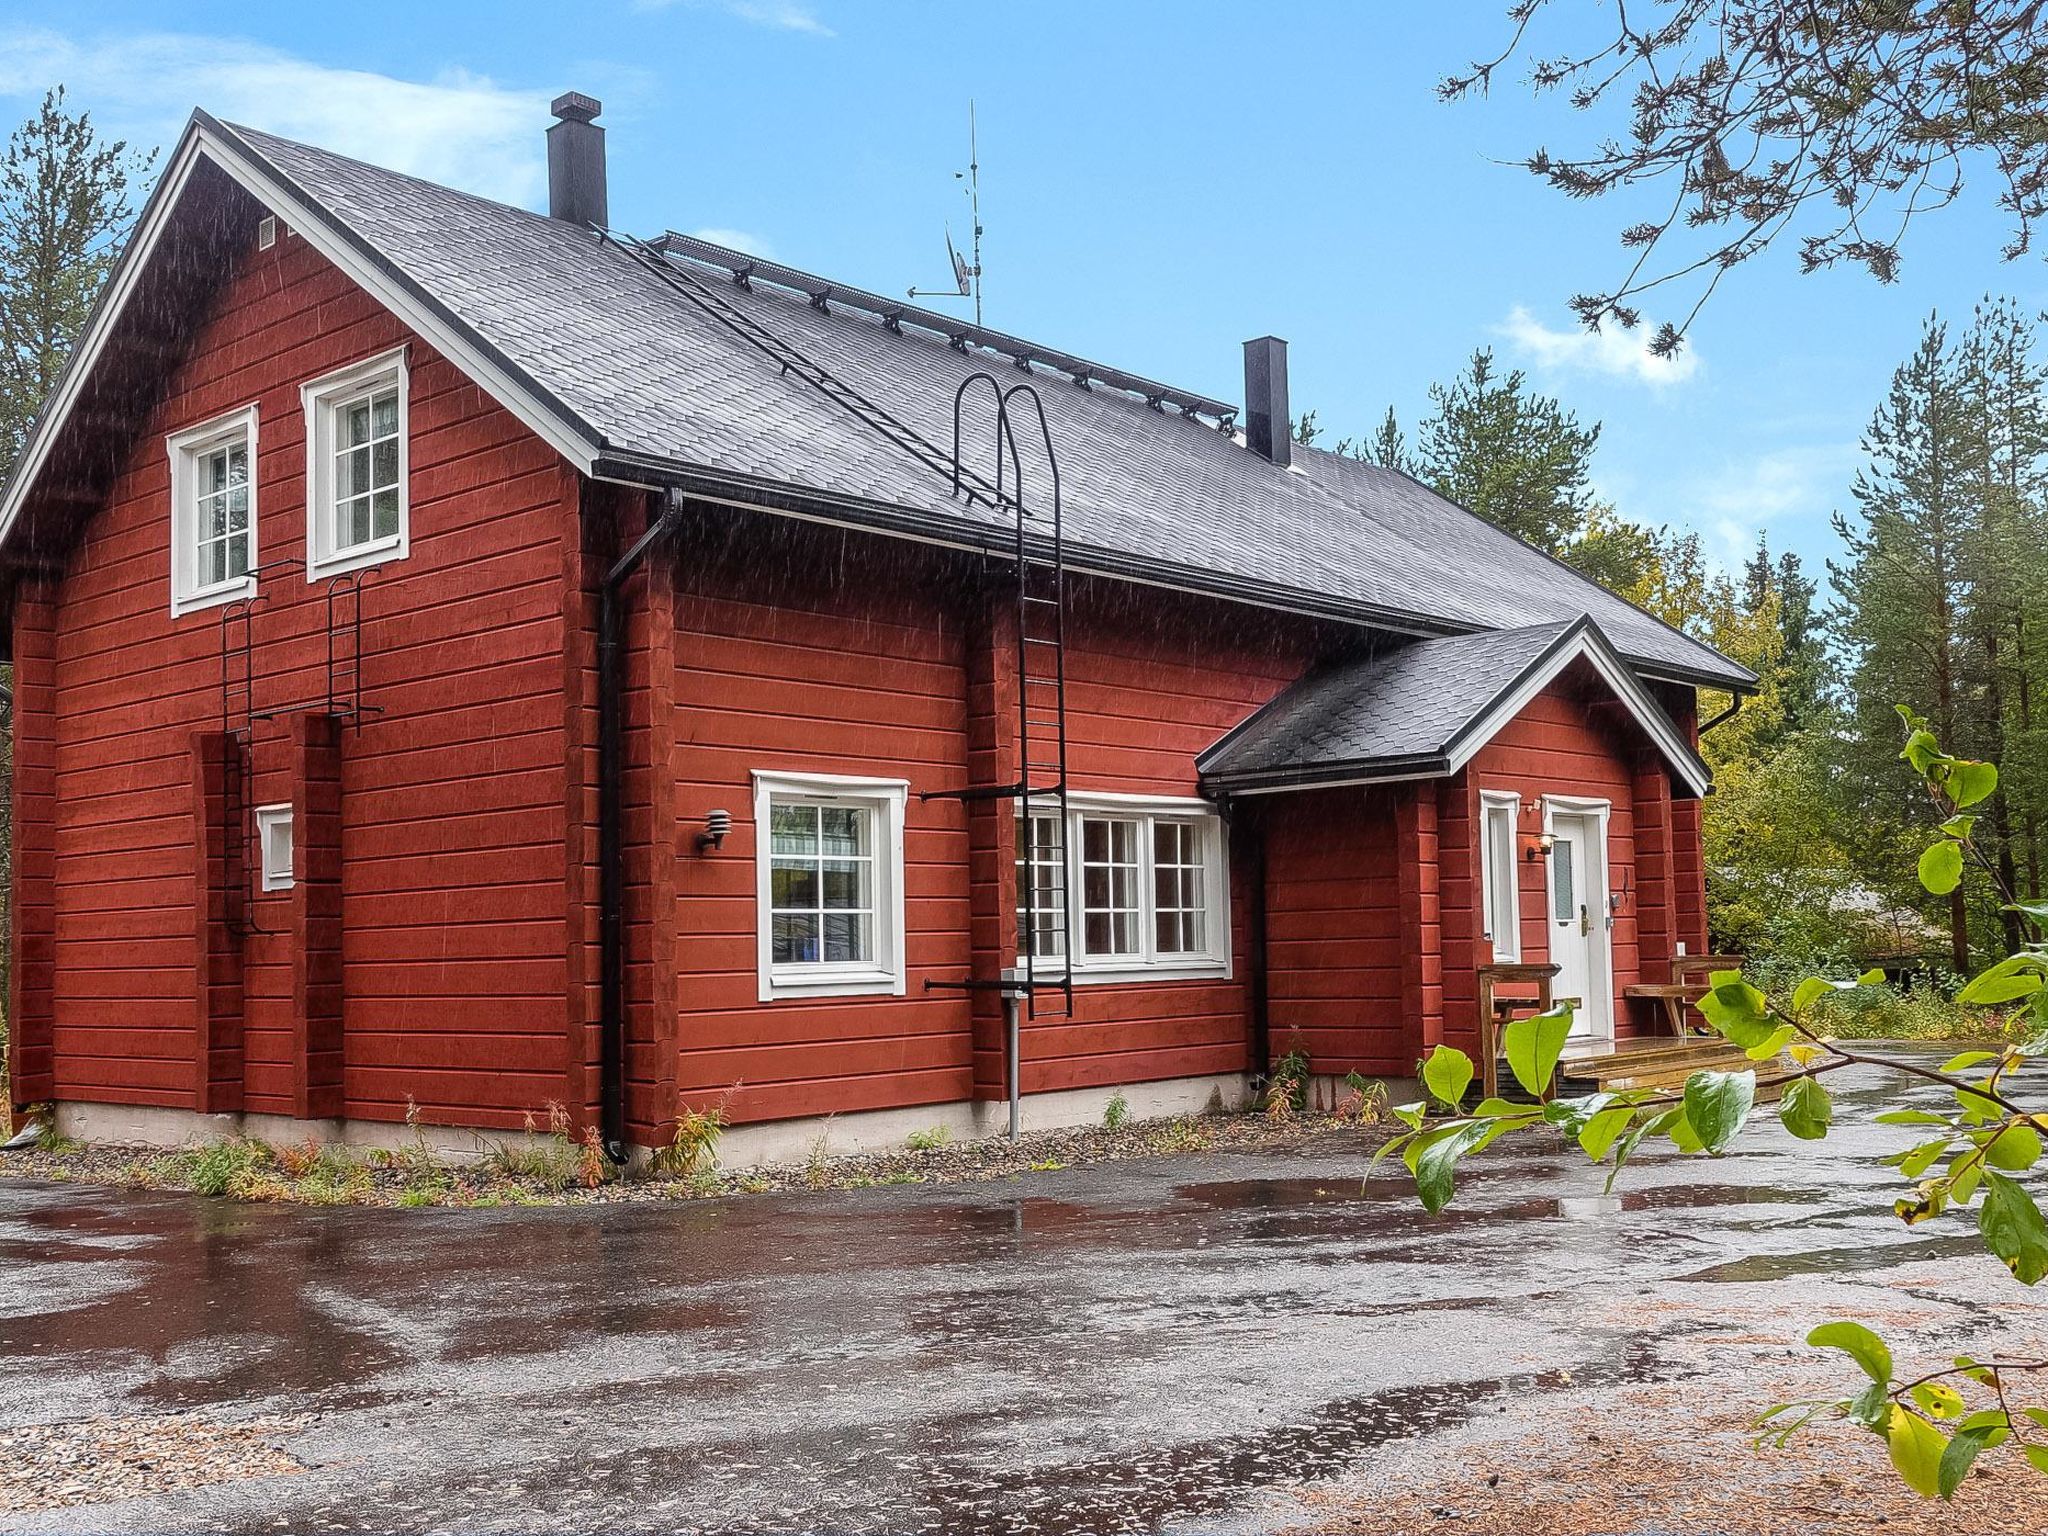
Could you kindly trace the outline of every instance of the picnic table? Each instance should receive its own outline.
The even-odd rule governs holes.
[[[1500,1028],[1522,1011],[1544,1012],[1552,1006],[1552,982],[1561,969],[1557,964],[1505,963],[1478,967],[1479,1020],[1482,1094],[1490,1098],[1498,1093]],[[1535,999],[1499,995],[1497,988],[1503,985],[1535,988]]]
[[[1716,971],[1741,969],[1740,957],[1721,955],[1679,956],[1673,963],[1674,980],[1669,983],[1638,983],[1623,988],[1623,997],[1653,1003],[1674,1037],[1685,1038],[1691,1032],[1685,1010],[1694,1005],[1710,990],[1710,975]]]

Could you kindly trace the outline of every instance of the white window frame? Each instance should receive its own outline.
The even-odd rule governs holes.
[[[1522,954],[1520,904],[1520,858],[1518,830],[1522,802],[1519,792],[1481,791],[1480,840],[1482,883],[1482,924],[1496,963],[1519,963]],[[1502,872],[1496,861],[1498,851],[1493,843],[1494,828],[1504,820],[1507,830],[1505,869],[1509,885],[1505,910],[1506,934],[1497,931],[1494,916],[1501,912],[1498,884]]]
[[[301,384],[306,438],[307,577],[309,582],[407,557],[409,550],[409,375],[406,346],[401,346]],[[380,392],[395,387],[397,398],[397,524],[395,534],[336,549],[335,471],[336,423],[343,409],[368,394]]]
[[[757,963],[760,1000],[861,995],[906,995],[904,869],[907,780],[759,770],[753,773],[757,916]],[[873,964],[811,962],[778,965],[772,960],[771,807],[776,799],[794,799],[827,805],[851,806],[875,813],[875,960]]]
[[[260,888],[265,892],[291,890],[295,884],[296,838],[293,807],[290,803],[258,806],[254,812],[260,873]],[[281,828],[285,839],[282,862],[274,859],[273,837]]]
[[[250,404],[166,436],[170,474],[171,528],[170,569],[170,611],[174,617],[255,596],[259,565],[258,454],[259,420],[257,404]],[[198,460],[204,455],[240,441],[245,444],[248,467],[248,568],[245,575],[202,587],[197,580],[198,530]]]
[[[1220,816],[1211,801],[1190,797],[1071,791],[1068,797],[1068,821],[1065,831],[1066,880],[1072,895],[1073,929],[1067,936],[1075,984],[1227,979],[1234,973],[1227,841]],[[1085,886],[1082,875],[1082,821],[1104,817],[1139,821],[1139,953],[1131,955],[1089,955],[1085,943]],[[1203,874],[1204,949],[1199,952],[1157,952],[1154,823],[1163,820],[1190,823],[1196,829]],[[1067,957],[1040,954],[1033,962],[1034,973],[1042,977],[1066,974]],[[1057,815],[1057,801],[1037,800],[1028,807],[1031,815]],[[1026,961],[1020,952],[1015,963],[1021,971]]]

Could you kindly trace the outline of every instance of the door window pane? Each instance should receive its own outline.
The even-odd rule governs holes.
[[[1551,856],[1554,918],[1561,923],[1575,919],[1578,902],[1575,892],[1575,873],[1573,861],[1574,844],[1560,835],[1554,843]]]

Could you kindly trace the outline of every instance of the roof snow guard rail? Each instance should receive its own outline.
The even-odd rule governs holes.
[[[1021,369],[1049,368],[1084,388],[1100,385],[1135,395],[1162,412],[1170,407],[1186,417],[1208,417],[1218,430],[1233,431],[1241,409],[1237,405],[1200,396],[914,305],[834,282],[704,240],[672,231],[649,243],[654,250],[719,270],[743,288],[759,281],[803,296],[815,307],[824,311],[835,305],[878,317],[887,329],[900,334],[907,325],[943,338],[958,351],[978,348],[1005,356]]]

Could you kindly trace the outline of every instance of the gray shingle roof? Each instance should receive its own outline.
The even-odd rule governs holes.
[[[1323,668],[1291,686],[1201,754],[1196,763],[1206,786],[1216,789],[1245,789],[1448,773],[1485,742],[1490,716],[1509,713],[1508,701],[1589,650],[1613,656],[1595,624],[1581,620],[1417,641],[1389,652]],[[1654,702],[1646,697],[1625,700],[1668,753],[1702,785],[1707,773]]]
[[[557,404],[605,454],[832,497],[852,521],[863,507],[915,515],[921,528],[954,531],[971,542],[991,539],[1001,521],[952,497],[946,481],[801,380],[788,377],[627,253],[569,225],[255,131],[226,131]],[[1398,473],[1308,448],[1284,471],[1198,419],[1157,411],[1121,391],[1086,390],[1050,374],[1038,380],[1062,466],[1069,559],[1077,566],[1184,579],[1189,586],[1427,633],[1527,627],[1590,613],[1631,662],[1664,676],[1749,687],[1752,674]],[[954,391],[976,369],[1012,365],[852,313],[823,313],[788,293],[724,285],[724,296],[938,444],[950,445]]]

